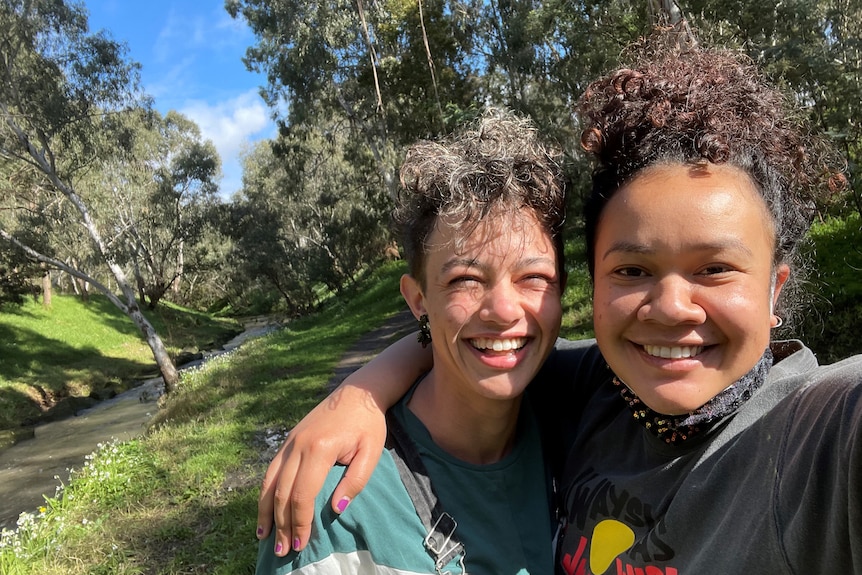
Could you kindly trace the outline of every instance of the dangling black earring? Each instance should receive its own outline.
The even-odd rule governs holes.
[[[429,323],[429,318],[427,314],[422,314],[419,319],[419,332],[417,340],[421,344],[423,348],[427,347],[427,346],[432,340]]]

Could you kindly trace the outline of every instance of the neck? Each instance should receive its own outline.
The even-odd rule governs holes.
[[[521,398],[501,399],[487,398],[465,389],[441,374],[437,369],[433,369],[418,385],[407,406],[427,428],[434,442],[443,450],[462,461],[481,465],[493,463],[500,460],[511,451],[514,444]]]

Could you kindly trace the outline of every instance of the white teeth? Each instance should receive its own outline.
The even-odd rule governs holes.
[[[521,348],[525,345],[527,340],[523,338],[499,339],[483,338],[478,338],[471,340],[471,344],[477,349],[482,350],[492,350],[496,352],[516,350]]]
[[[673,359],[689,358],[700,354],[703,350],[703,346],[689,346],[673,347],[649,345],[644,345],[643,347],[647,354],[657,357]]]

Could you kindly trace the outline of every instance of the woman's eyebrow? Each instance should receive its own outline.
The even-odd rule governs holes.
[[[442,272],[447,272],[456,267],[463,267],[483,269],[486,267],[479,263],[478,258],[454,258],[445,262],[442,268]]]
[[[722,239],[715,241],[704,242],[697,244],[687,245],[685,251],[690,252],[707,252],[740,251],[749,256],[753,255],[750,248],[743,242],[736,237]],[[612,244],[602,255],[603,260],[613,253],[620,253],[650,255],[656,253],[658,249],[648,245],[624,240],[620,240]]]

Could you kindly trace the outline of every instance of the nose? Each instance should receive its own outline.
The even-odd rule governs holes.
[[[520,302],[520,297],[517,289],[504,281],[495,285],[484,294],[479,316],[482,321],[491,322],[501,325],[511,325],[521,319],[524,315],[524,309]]]
[[[703,307],[696,302],[694,297],[697,287],[685,278],[678,275],[670,275],[657,280],[647,293],[638,311],[638,320],[643,321],[654,321],[665,325],[696,324],[703,323],[706,319],[706,313]]]

